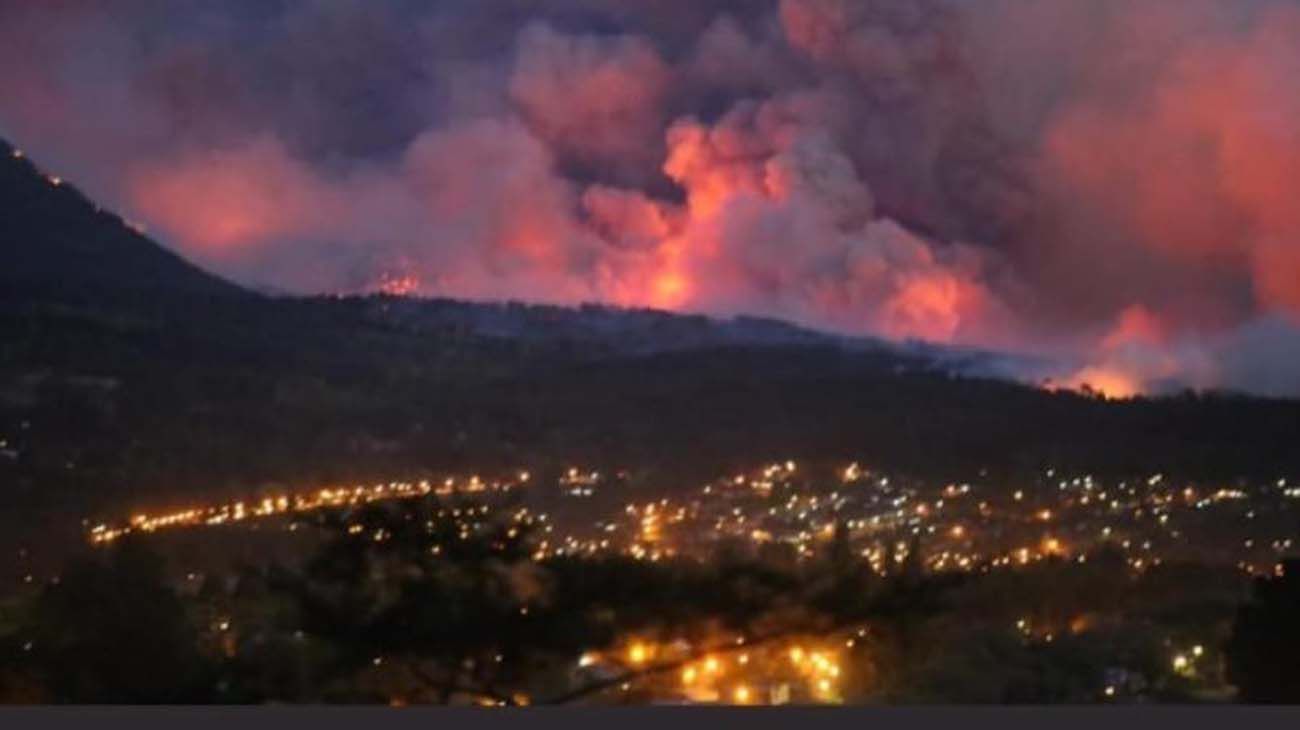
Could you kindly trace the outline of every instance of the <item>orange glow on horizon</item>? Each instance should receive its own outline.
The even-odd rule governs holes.
[[[1081,391],[1087,389],[1102,395],[1105,399],[1125,400],[1134,398],[1144,393],[1143,384],[1131,375],[1120,371],[1099,366],[1090,366],[1080,371],[1066,380],[1060,387],[1068,390]]]
[[[665,309],[673,309],[684,303],[690,291],[689,281],[685,275],[676,271],[667,271],[657,275],[652,282],[650,302],[654,307]]]

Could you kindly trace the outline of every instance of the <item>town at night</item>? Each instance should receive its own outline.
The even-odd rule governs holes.
[[[229,0],[0,0],[0,706],[198,707],[361,708],[393,718],[538,718],[547,706],[598,712],[818,713],[871,723],[889,712],[979,706],[1031,709],[1038,724],[1079,706],[1120,718],[1155,709],[1300,705],[1300,196],[1300,11],[1292,0]]]

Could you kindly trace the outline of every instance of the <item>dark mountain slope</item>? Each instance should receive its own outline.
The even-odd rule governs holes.
[[[178,307],[251,299],[254,295],[202,271],[133,230],[119,216],[100,209],[68,182],[47,175],[0,139],[0,299],[27,304],[47,304],[148,313],[175,312]]]

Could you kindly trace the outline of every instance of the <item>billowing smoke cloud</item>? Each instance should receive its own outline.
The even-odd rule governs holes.
[[[649,41],[639,36],[567,35],[541,22],[525,27],[519,34],[517,55],[507,91],[518,112],[538,137],[567,157],[593,169],[636,180],[637,173],[651,169],[662,155],[663,103],[670,86],[672,72]]]
[[[1300,171],[1300,12],[1284,0],[719,0],[666,5],[652,0],[515,0],[228,2],[143,0],[111,10],[90,0],[0,0],[0,129],[46,164],[145,225],[169,246],[236,280],[300,292],[390,289],[431,295],[614,304],[777,316],[835,330],[1013,349],[1053,359],[1052,382],[1122,394],[1187,386],[1300,394],[1300,212],[1294,184]]]

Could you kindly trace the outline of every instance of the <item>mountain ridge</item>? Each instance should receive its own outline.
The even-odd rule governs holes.
[[[1300,475],[1293,434],[1300,432],[1300,403],[1212,394],[1113,402],[972,375],[992,354],[840,336],[755,317],[716,318],[643,310],[367,296],[283,298],[252,293],[199,270],[101,210],[64,181],[57,184],[5,146],[0,168],[0,256],[15,264],[0,270],[0,436],[0,510],[38,504],[121,508],[266,483],[315,485],[415,473],[586,464],[603,469],[644,468],[677,487],[770,458],[858,459],[939,479],[963,479],[977,473],[1021,475],[1048,467],[1124,475],[1165,471],[1223,480],[1249,473],[1273,478]]]
[[[120,307],[122,314],[170,317],[193,315],[210,307],[243,309],[243,316],[256,316],[258,303],[327,304],[341,297],[271,295],[241,286],[204,270],[147,236],[140,227],[90,201],[71,183],[43,171],[6,140],[0,140],[0,253],[10,264],[0,269],[0,299],[29,306],[35,304],[69,307],[97,318]],[[570,306],[515,301],[481,302],[449,298],[359,294],[341,298],[361,303],[386,326],[407,327],[412,333],[454,330],[466,335],[532,341],[549,338],[615,350],[623,354],[647,354],[663,350],[737,346],[829,346],[893,352],[913,365],[923,360],[956,363],[987,360],[1001,355],[977,350],[967,351],[922,343],[893,343],[876,338],[829,333],[773,318],[742,314],[726,317],[589,303]]]
[[[104,209],[85,197],[72,183],[44,172],[6,140],[0,140],[0,254],[6,262],[0,269],[0,297],[27,302],[82,307],[109,304],[134,312],[165,313],[181,301],[252,301],[258,296],[200,269],[132,228],[124,218]]]

